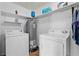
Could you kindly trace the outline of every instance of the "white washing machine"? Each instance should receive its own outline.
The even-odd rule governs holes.
[[[7,32],[6,35],[6,56],[28,56],[29,54],[29,35],[26,33],[14,31],[12,32]]]
[[[57,34],[59,33],[46,33],[48,34],[44,34],[40,35],[39,44],[40,56],[65,56],[69,55],[69,39],[70,41],[69,37],[69,33]]]

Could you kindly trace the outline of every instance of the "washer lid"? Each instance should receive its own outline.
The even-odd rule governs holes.
[[[68,38],[69,37],[69,33],[65,34],[55,33],[48,33],[40,35],[40,37],[51,38],[59,39],[63,39],[63,40]]]

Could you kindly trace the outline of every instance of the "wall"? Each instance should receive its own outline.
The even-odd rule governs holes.
[[[50,28],[50,23],[52,18],[50,17],[52,16],[46,16],[48,17],[38,18],[38,20],[39,20],[37,24],[39,25],[37,26],[39,34],[41,34],[48,33],[48,32]]]
[[[15,14],[15,10],[19,11],[18,12],[18,15],[21,15],[29,17],[31,16],[30,13],[31,15],[31,11],[20,6],[12,3],[6,2],[8,3],[4,2],[1,2],[0,5],[0,10],[7,12],[9,12]],[[8,19],[9,21],[11,20],[9,19]],[[20,21],[21,23],[21,20]]]
[[[72,10],[71,9],[69,10],[62,11],[52,14],[51,17],[52,17],[50,27],[51,25],[50,30],[51,31],[57,31],[62,30],[60,31],[66,30],[70,30],[71,29],[72,17]]]
[[[7,11],[5,12],[10,12],[14,14],[15,14],[15,10],[18,10],[18,14],[20,15],[24,15],[25,16],[30,17],[30,10],[27,9],[23,7],[18,5],[11,2],[0,2],[0,10]]]
[[[11,3],[13,2],[8,3],[10,2],[0,2],[0,11],[10,12],[11,13],[15,14],[15,10],[18,10],[18,14],[24,16],[30,17],[30,10],[24,8],[18,5]],[[0,55],[4,55],[5,53],[5,47],[4,42],[5,44],[4,35],[5,37],[4,32],[4,28],[5,27],[1,26],[1,24],[3,21],[7,21],[14,22],[15,18],[2,17],[0,14],[1,19],[0,17]],[[19,20],[20,23],[24,23],[26,21],[24,20]],[[14,27],[16,28],[15,25]],[[19,27],[18,26],[18,28],[19,28]]]
[[[59,30],[63,29],[61,30],[70,29],[71,24],[71,20],[68,19],[71,19],[72,14],[71,16],[71,10],[66,10],[68,11],[63,11],[55,13],[51,15],[37,19],[39,20],[38,25],[39,30],[38,28],[38,30],[40,34],[43,34],[49,32],[47,31]]]

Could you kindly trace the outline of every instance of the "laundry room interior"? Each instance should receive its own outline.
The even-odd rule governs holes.
[[[79,2],[0,2],[0,56],[79,56]]]

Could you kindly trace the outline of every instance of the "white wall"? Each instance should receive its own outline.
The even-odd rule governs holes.
[[[72,10],[71,9],[69,10],[62,11],[52,14],[51,16],[52,20],[51,18],[50,31],[59,31],[60,30],[61,31],[66,30],[70,30],[71,29],[72,17]]]
[[[37,24],[38,24],[38,27],[37,25],[39,34],[41,34],[48,33],[50,26],[51,19],[51,15],[46,17],[40,18],[37,19],[39,20]]]
[[[15,10],[19,11],[18,12],[18,15],[26,16],[27,17],[31,17],[30,13],[31,15],[31,11],[23,7],[18,5],[11,2],[0,2],[0,11],[3,11],[15,14]],[[1,16],[2,18],[1,20],[0,18],[0,23],[2,23],[4,21],[14,22],[15,20],[15,18],[5,17]],[[20,23],[25,23],[25,20],[19,19],[18,19]]]
[[[18,5],[11,2],[0,2],[0,9],[7,12],[11,12],[11,13],[15,14],[15,10],[18,10],[18,14],[21,15],[22,15],[30,17],[30,10],[27,9],[23,7]]]
[[[39,28],[38,31],[42,34],[47,33],[49,31],[53,31],[54,29],[54,31],[58,30],[56,31],[61,30],[66,30],[70,29],[72,20],[71,21],[72,14],[71,16],[72,11],[70,10],[66,10],[68,11],[63,11],[55,13],[51,15],[45,17],[39,18],[38,27]]]
[[[28,17],[32,16],[30,15],[31,13],[31,11],[20,6],[10,2],[11,3],[7,2],[1,2],[0,5],[0,10],[7,12],[9,12],[15,14],[15,10],[19,11],[18,12],[18,15],[22,15]],[[10,19],[7,20],[12,21]],[[21,21],[21,20],[20,19],[20,21]]]

